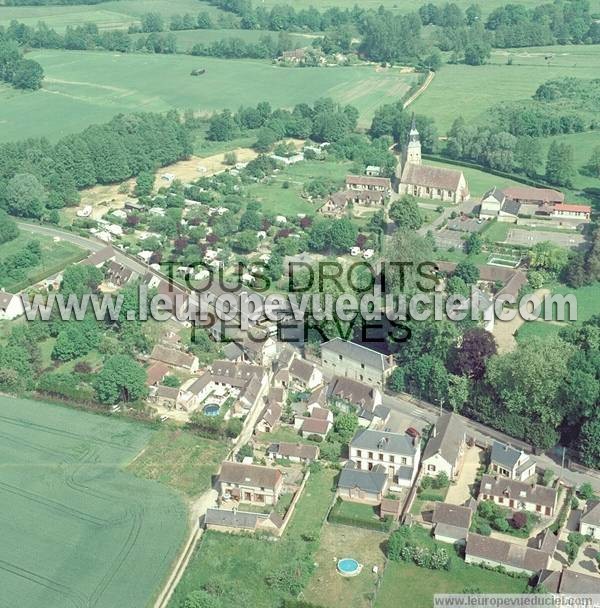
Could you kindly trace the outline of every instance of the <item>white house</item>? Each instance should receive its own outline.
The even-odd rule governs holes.
[[[591,537],[596,540],[600,540],[600,501],[596,500],[592,501],[588,501],[586,508],[580,520],[580,532],[585,535]]]
[[[4,291],[0,291],[0,320],[12,320],[24,314],[24,308],[22,299],[20,295],[11,294]]]
[[[447,412],[438,418],[434,427],[430,438],[423,452],[423,470],[426,475],[435,476],[444,471],[449,479],[453,480],[457,477],[461,467],[466,447],[466,430],[459,418],[451,412]]]
[[[519,481],[526,481],[534,475],[536,470],[536,463],[528,454],[511,446],[494,441],[491,451],[490,462],[490,471],[495,474]]]
[[[295,358],[292,362],[289,369],[291,384],[298,390],[312,390],[319,386],[323,381],[323,374],[315,365],[299,358]]]

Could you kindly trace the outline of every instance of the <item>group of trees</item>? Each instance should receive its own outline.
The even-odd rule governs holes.
[[[176,111],[165,114],[149,113],[117,116],[107,124],[91,126],[80,134],[66,136],[53,145],[45,139],[30,139],[25,141],[0,145],[0,206],[12,215],[35,218],[48,217],[52,210],[65,206],[78,204],[79,198],[78,190],[98,184],[117,183],[143,172],[178,161],[189,156],[192,150],[190,134]]]
[[[318,99],[312,107],[307,104],[297,104],[292,111],[286,110],[273,110],[268,102],[261,102],[254,108],[242,108],[234,114],[229,110],[225,110],[212,116],[209,122],[207,138],[214,141],[227,141],[237,137],[246,130],[259,129],[255,148],[262,153],[271,150],[276,142],[286,137],[311,138],[317,141],[337,142],[350,134],[355,130],[358,120],[358,111],[352,106],[340,106],[330,99]]]
[[[197,56],[208,56],[224,58],[242,58],[273,59],[278,57],[285,51],[293,49],[296,46],[290,36],[281,31],[277,39],[268,34],[260,37],[258,42],[250,42],[238,37],[230,37],[214,41],[208,44],[198,43],[193,46],[191,50],[191,54]]]
[[[589,248],[584,252],[577,252],[571,259],[568,265],[566,265],[563,271],[563,278],[568,285],[572,287],[577,288],[588,285],[600,280],[600,227],[596,224],[592,229]]]
[[[22,50],[18,44],[4,33],[0,27],[0,81],[11,84],[16,88],[28,90],[36,90],[40,88],[44,77],[43,69],[38,62],[24,58]]]

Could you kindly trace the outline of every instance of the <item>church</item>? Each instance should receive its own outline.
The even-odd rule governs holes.
[[[407,194],[422,198],[426,198],[452,202],[457,204],[469,200],[470,196],[467,181],[462,171],[424,165],[422,164],[421,145],[419,135],[413,120],[408,142],[402,153],[401,161],[398,165],[396,172],[396,179],[398,183],[398,190],[401,195]]]

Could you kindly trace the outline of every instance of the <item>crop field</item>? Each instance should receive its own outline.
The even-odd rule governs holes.
[[[24,608],[113,608],[117,606],[146,608],[157,593],[183,541],[187,524],[186,508],[177,494],[160,484],[138,479],[122,469],[147,444],[152,432],[140,426],[38,402],[0,397],[0,460],[2,467],[0,478],[0,497],[3,541],[0,545],[0,584],[2,605]]]
[[[493,50],[491,64],[477,67],[462,65],[444,65],[427,90],[412,106],[415,111],[435,118],[440,134],[446,133],[455,118],[461,115],[469,122],[481,120],[489,108],[503,101],[514,101],[530,98],[541,83],[553,78],[572,76],[582,78],[597,78],[600,68],[600,45],[538,47],[508,50]],[[513,62],[511,66],[506,63],[510,56]]]
[[[265,61],[220,59],[200,57],[133,54],[124,55],[101,52],[47,50],[32,52],[27,56],[40,62],[47,73],[43,88],[35,92],[22,93],[0,86],[0,139],[6,141],[44,135],[54,140],[63,135],[81,130],[90,124],[107,121],[117,113],[141,111],[165,111],[173,108],[194,110],[207,113],[226,108],[236,109],[241,105],[253,105],[266,99],[275,107],[289,107],[302,102],[310,103],[323,96],[329,96],[341,103],[354,105],[360,110],[362,125],[368,125],[376,108],[385,103],[399,99],[410,87],[416,76],[395,70],[378,70],[372,66],[340,68],[282,68]],[[206,74],[193,78],[189,72],[198,67],[206,69]]]
[[[177,13],[190,13],[196,15],[202,11],[208,11],[214,18],[223,13],[209,4],[195,0],[115,0],[94,5],[58,6],[17,6],[13,7],[3,6],[0,0],[0,25],[7,25],[14,19],[34,27],[39,21],[43,21],[49,26],[61,32],[68,26],[75,26],[90,22],[96,23],[100,29],[125,29],[130,25],[140,23],[140,17],[143,13],[154,12],[161,14],[167,23],[171,15]]]
[[[39,241],[42,252],[41,261],[39,265],[26,269],[26,277],[22,280],[14,280],[3,276],[0,272],[0,287],[9,292],[17,292],[64,269],[65,265],[77,262],[87,255],[85,251],[73,244],[66,242],[54,242],[50,237],[42,237],[37,234],[21,229],[21,233],[16,239],[0,245],[0,261],[24,248],[29,241],[34,240]]]

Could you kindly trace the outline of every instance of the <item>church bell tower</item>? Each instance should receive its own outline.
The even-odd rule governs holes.
[[[407,163],[421,165],[422,161],[421,152],[421,147],[419,133],[416,128],[415,120],[413,115],[412,126],[409,134],[409,138],[405,153],[405,164]]]

